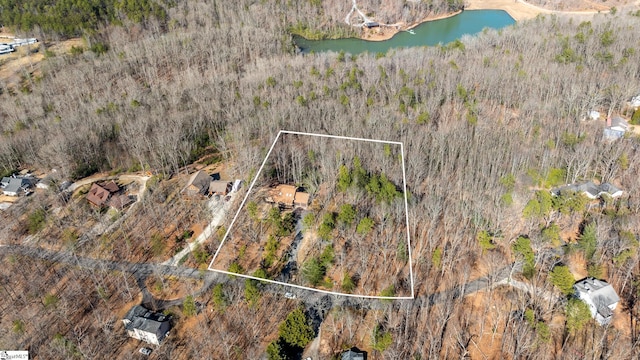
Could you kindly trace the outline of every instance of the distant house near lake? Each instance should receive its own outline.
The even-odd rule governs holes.
[[[169,318],[163,314],[153,312],[140,305],[132,307],[122,320],[128,335],[133,338],[144,341],[150,344],[159,345],[167,335],[171,327]]]
[[[588,305],[592,316],[600,325],[605,325],[611,322],[613,315],[613,310],[615,310],[620,299],[618,295],[611,285],[604,281],[589,277],[577,282],[574,284],[575,296],[584,302]]]
[[[563,193],[570,192],[580,193],[592,200],[599,198],[603,195],[606,195],[615,198],[622,196],[623,191],[610,183],[605,183],[597,185],[592,181],[580,184],[572,184],[552,189],[551,192],[553,196],[559,196]]]

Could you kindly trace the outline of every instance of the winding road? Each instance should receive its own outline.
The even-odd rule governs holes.
[[[143,304],[155,310],[162,310],[170,306],[183,304],[184,298],[167,301],[154,298],[145,285],[147,277],[153,275],[171,276],[203,280],[204,284],[195,295],[208,291],[214,284],[235,281],[242,281],[220,273],[211,271],[203,271],[193,268],[152,263],[137,263],[81,257],[67,251],[53,251],[40,248],[22,245],[0,245],[0,257],[11,254],[16,254],[35,259],[81,267],[82,268],[125,272],[133,275],[143,295]],[[354,306],[372,309],[383,309],[390,305],[388,301],[373,299],[368,299],[364,302],[359,299],[345,296],[329,295],[311,290],[291,289],[282,285],[263,283],[263,289],[275,294],[283,294],[287,291],[293,292],[311,308],[319,308],[323,309],[337,305],[347,307]],[[521,271],[521,263],[515,263],[504,267],[487,276],[466,283],[438,293],[421,295],[417,298],[427,298],[431,305],[442,303],[468,295],[484,289],[500,285],[514,285],[511,279],[512,273]],[[523,288],[522,283],[518,283],[516,288]]]
[[[142,303],[146,306],[158,310],[174,305],[178,305],[182,303],[184,299],[178,299],[170,301],[166,301],[161,299],[155,299],[147,289],[145,284],[148,277],[152,275],[173,276],[184,278],[199,279],[204,281],[204,284],[198,293],[206,291],[215,283],[222,283],[228,280],[226,276],[215,272],[207,271],[202,271],[193,268],[172,266],[152,263],[137,263],[99,259],[84,257],[80,257],[71,252],[65,251],[53,251],[40,248],[21,245],[0,245],[0,256],[11,254],[25,256],[30,258],[76,266],[81,268],[124,272],[133,275],[143,295],[143,299]]]

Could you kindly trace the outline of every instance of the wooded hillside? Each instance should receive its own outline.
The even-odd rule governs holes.
[[[208,152],[219,151],[232,166],[231,175],[245,179],[256,172],[270,144],[281,129],[404,142],[417,300],[389,303],[354,300],[323,313],[326,359],[353,345],[370,349],[370,359],[478,357],[489,353],[498,358],[635,358],[639,352],[637,331],[638,261],[640,157],[635,133],[613,142],[603,141],[604,120],[582,122],[589,110],[632,117],[626,101],[640,93],[640,21],[633,14],[600,14],[585,22],[559,16],[542,17],[499,31],[487,31],[452,46],[396,50],[382,56],[338,54],[295,55],[288,28],[298,22],[326,30],[347,13],[351,2],[217,1],[183,1],[168,10],[168,27],[108,26],[102,30],[110,49],[101,55],[91,52],[51,57],[44,63],[42,76],[34,77],[25,69],[22,88],[10,88],[0,81],[0,172],[4,175],[21,168],[56,169],[76,179],[101,171],[134,171],[146,169],[168,177],[186,173],[184,167]],[[200,315],[188,328],[207,341],[195,341],[186,333],[168,342],[158,356],[213,354],[210,358],[260,356],[279,330],[263,316],[273,310],[282,322],[291,306],[267,296],[246,306],[240,289],[263,290],[260,284],[233,281],[224,287],[231,306],[224,312]],[[605,276],[622,297],[616,326],[600,327],[592,321],[583,324],[565,315],[569,303],[548,277],[555,267],[572,263],[574,274]],[[25,331],[13,331],[16,322],[1,321],[0,348],[30,347],[43,358],[69,358],[66,340],[79,346],[70,324],[58,328],[65,341],[53,342],[37,330],[54,320],[37,314],[49,311],[39,301],[47,294],[32,288],[33,297],[5,297],[2,313],[14,313],[29,301],[37,303],[28,320],[37,324]],[[551,186],[590,180],[614,183],[625,191],[622,198],[566,205],[548,199]],[[536,291],[499,287],[465,298],[450,290],[477,278],[496,274],[517,260],[531,266],[520,278]],[[83,311],[95,315],[134,298],[129,294],[85,304]],[[104,278],[85,278],[116,293],[114,277],[105,273]],[[16,281],[35,281],[28,275],[13,275],[14,264],[1,275]],[[417,18],[429,10],[420,3],[402,14]],[[59,292],[60,304],[71,304],[79,290],[70,286],[74,293]],[[111,327],[91,330],[118,345]],[[66,305],[56,319],[67,319],[75,309]],[[536,211],[524,211],[532,198],[539,203]],[[380,5],[389,16],[398,9]],[[211,295],[198,300],[212,307]],[[78,347],[79,357],[93,357]],[[11,233],[11,225],[3,225],[2,232]]]

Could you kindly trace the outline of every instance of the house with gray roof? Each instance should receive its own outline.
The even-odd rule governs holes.
[[[346,351],[341,354],[341,360],[366,360],[366,352],[361,351],[358,349],[354,347]]]
[[[185,195],[192,197],[199,195],[206,195],[210,185],[212,178],[206,172],[202,171],[198,171],[193,173],[189,179],[186,186],[182,191]]]
[[[150,344],[159,345],[167,335],[170,329],[170,319],[163,314],[153,312],[140,305],[132,307],[122,320],[128,335],[133,338],[144,341]]]
[[[580,184],[571,184],[556,188],[551,190],[552,195],[556,196],[560,196],[564,193],[571,192],[580,193],[592,200],[598,198],[605,195],[615,198],[622,196],[623,191],[614,185],[610,183],[605,183],[597,185],[592,181]]]
[[[606,325],[611,322],[613,315],[613,310],[615,310],[620,299],[618,295],[611,285],[604,281],[589,277],[577,282],[574,284],[575,296],[587,304],[591,312],[592,317],[601,325]]]
[[[0,184],[2,188],[3,193],[8,196],[18,196],[23,194],[25,195],[29,193],[31,188],[33,185],[33,179],[28,177],[21,177],[13,177],[3,178]]]
[[[612,118],[610,116],[607,120],[607,125],[604,131],[604,138],[607,140],[615,140],[623,137],[629,127],[629,125],[626,120],[619,116]]]

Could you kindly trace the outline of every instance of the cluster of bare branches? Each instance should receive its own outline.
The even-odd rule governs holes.
[[[187,1],[173,8],[167,34],[152,28],[132,32],[112,27],[106,33],[112,50],[100,56],[88,53],[50,58],[40,79],[25,76],[22,92],[0,85],[0,170],[9,171],[20,167],[55,168],[68,175],[80,176],[95,170],[151,168],[167,174],[177,174],[204,148],[213,146],[233,162],[232,175],[243,178],[255,173],[275,136],[282,129],[404,142],[409,200],[410,227],[418,299],[395,306],[380,304],[378,322],[393,335],[393,342],[381,356],[391,358],[464,356],[494,340],[496,354],[520,356],[583,358],[582,348],[594,349],[587,355],[625,357],[638,348],[635,325],[631,337],[618,329],[589,326],[579,334],[567,334],[562,324],[563,302],[553,306],[537,296],[514,291],[493,291],[506,312],[494,312],[483,298],[472,308],[485,314],[486,323],[468,313],[471,305],[453,290],[498,264],[506,266],[512,262],[510,242],[520,235],[530,236],[536,255],[536,287],[553,292],[545,277],[557,260],[549,251],[537,222],[521,220],[522,209],[539,185],[535,180],[558,168],[565,170],[565,182],[597,179],[616,183],[626,192],[622,199],[587,213],[587,221],[598,224],[598,261],[623,298],[624,315],[636,324],[637,251],[619,262],[621,252],[634,247],[626,232],[637,238],[637,226],[640,156],[634,136],[611,142],[602,141],[603,121],[582,122],[590,109],[609,115],[629,115],[626,102],[640,90],[632,80],[640,77],[637,18],[627,14],[599,15],[584,23],[556,17],[540,18],[499,31],[491,31],[463,40],[464,48],[438,47],[392,51],[381,58],[370,55],[340,57],[335,54],[293,55],[287,26],[299,20],[312,24],[335,7],[350,8],[351,3],[326,2],[314,7],[313,2]],[[264,314],[257,311],[242,319],[198,320],[198,330],[207,342],[178,341],[167,346],[167,355],[182,349],[239,358],[264,352],[263,334],[275,334],[277,325],[259,326]],[[517,314],[533,308],[540,321],[550,324],[551,337],[539,342],[539,332]],[[26,331],[29,336],[5,335],[0,340],[14,345],[49,341],[55,334]],[[496,249],[483,255],[475,236],[480,229],[494,233]],[[249,327],[231,349],[227,335],[220,336],[220,321],[227,321],[228,334]],[[164,216],[150,200],[139,210],[160,222]],[[34,299],[15,298],[8,303],[6,312]],[[564,240],[576,240],[578,229],[568,228]],[[396,14],[395,2],[375,14]],[[260,303],[285,314],[276,300]],[[53,320],[39,316],[32,319],[41,328]],[[57,330],[69,341],[72,326]],[[344,338],[334,340],[338,349],[353,339]],[[2,319],[2,330],[10,330],[13,320]],[[513,190],[500,180],[513,175]],[[241,285],[232,285],[231,292],[242,293]],[[51,351],[46,358],[68,357]],[[14,273],[4,274],[15,281],[23,281]],[[569,223],[568,217],[558,216],[554,221]],[[503,201],[506,192],[511,192],[512,202]],[[148,241],[148,236],[138,236],[136,242]]]

